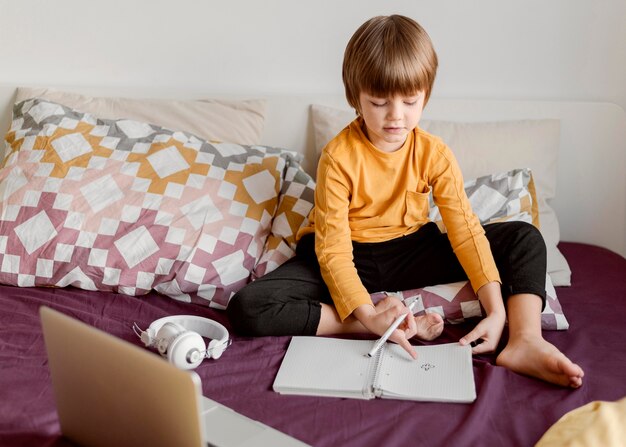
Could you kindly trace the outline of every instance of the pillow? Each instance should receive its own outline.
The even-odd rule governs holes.
[[[475,123],[462,123],[422,120],[419,125],[429,132],[441,137],[452,149],[466,178],[475,178],[522,167],[531,169],[535,183],[541,230],[548,249],[548,271],[554,284],[558,286],[570,285],[571,271],[564,257],[557,247],[560,238],[558,220],[554,211],[548,204],[548,200],[554,198],[556,192],[557,162],[559,143],[560,124],[558,120],[547,119]],[[344,110],[318,105],[311,105],[315,147],[319,154],[325,145],[340,131],[356,117],[354,111]]]
[[[17,88],[16,104],[30,98],[38,97],[89,113],[102,119],[116,119],[125,118],[145,122],[172,129],[185,131],[205,140],[227,142],[248,145],[259,144],[263,129],[266,100],[253,100],[231,101],[211,99],[201,100],[166,100],[119,98],[96,97],[44,88]]]
[[[299,163],[301,155],[292,152],[288,158],[286,172],[282,188],[279,197],[278,207],[273,220],[268,238],[262,254],[252,273],[252,279],[256,279],[272,271],[287,260],[295,255],[296,243],[295,238],[300,228],[306,226],[308,222],[308,216],[314,204],[314,198],[315,182],[302,168]]]
[[[482,225],[508,221],[522,221],[530,223],[539,228],[539,218],[536,195],[532,174],[529,169],[525,168],[481,177],[477,179],[466,181],[464,187],[473,210]],[[438,207],[435,205],[431,193],[430,198],[430,209],[429,218],[438,225],[442,232],[446,232]]]
[[[473,290],[468,280],[454,283],[399,292],[402,298],[406,302],[418,296],[418,302],[414,312],[415,315],[422,315],[426,313],[439,313],[447,323],[456,324],[472,318],[481,318],[485,315],[476,295]],[[546,305],[541,315],[541,322],[543,330],[565,330],[569,328],[569,323],[564,314],[549,275],[546,275]],[[387,295],[383,292],[372,294],[372,300],[376,303]]]
[[[626,396],[613,402],[609,401],[595,400],[569,411],[559,418],[541,437],[534,447],[560,447],[564,446],[573,447],[604,446],[623,446],[626,436]]]
[[[36,97],[16,104],[12,125],[7,135],[8,153],[0,170],[0,283],[21,286],[72,286],[92,290],[114,291],[129,295],[142,295],[153,289],[178,300],[224,308],[232,294],[248,282],[265,244],[276,208],[289,155],[284,150],[255,146],[244,146],[228,143],[210,144],[190,134],[128,119],[106,120]]]
[[[557,216],[547,201],[554,198],[556,193],[557,161],[560,133],[560,121],[551,119],[544,120],[534,120],[470,123],[460,123],[437,121],[426,122],[423,126],[425,130],[441,137],[453,150],[466,177],[473,178],[524,166],[532,170],[536,188],[541,232],[548,248],[548,270],[556,286],[570,285],[571,272],[566,260],[556,246],[561,238]],[[502,155],[506,147],[506,157]]]

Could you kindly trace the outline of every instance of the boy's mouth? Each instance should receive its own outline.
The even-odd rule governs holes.
[[[399,133],[403,132],[404,128],[402,127],[385,127],[383,128],[386,132],[391,133]]]

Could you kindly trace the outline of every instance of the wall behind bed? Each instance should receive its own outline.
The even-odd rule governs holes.
[[[294,1],[290,0],[177,0],[108,0],[104,2],[19,0],[0,0],[0,83],[68,85],[128,85],[183,86],[194,89],[203,88],[232,94],[246,89],[256,93],[341,94],[340,65],[344,46],[352,32],[367,18],[380,14],[400,13],[412,16],[424,25],[433,38],[442,61],[434,96],[462,98],[566,100],[614,102],[626,109],[626,28],[622,25],[626,14],[626,3],[622,0],[528,0],[522,1],[504,0],[341,0]]]
[[[523,1],[503,0],[319,0],[308,2],[288,0],[177,0],[109,0],[105,2],[19,0],[0,0],[0,86],[35,85],[76,88],[98,86],[133,91],[133,86],[172,97],[180,91],[231,96],[260,95],[301,95],[309,97],[342,95],[343,89],[340,77],[343,49],[352,32],[366,19],[377,14],[401,13],[417,19],[431,34],[440,58],[440,67],[433,97],[610,102],[626,109],[626,27],[622,26],[626,11],[625,0],[527,0]],[[8,110],[9,95],[0,95],[0,111]],[[4,114],[0,123],[4,129],[9,114]],[[626,143],[617,149],[626,152]]]

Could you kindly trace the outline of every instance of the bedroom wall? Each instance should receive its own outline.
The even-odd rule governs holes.
[[[188,91],[192,95],[300,95],[314,97],[341,95],[343,90],[340,77],[342,54],[349,37],[362,22],[374,15],[400,13],[416,18],[429,32],[439,53],[440,65],[433,98],[461,98],[551,100],[610,102],[626,110],[626,0],[611,0],[328,0],[304,1],[282,0],[108,0],[104,2],[87,2],[83,0],[0,0],[0,126],[8,126],[10,93],[16,85],[71,87],[88,92],[91,85],[100,93],[105,86],[115,91],[154,90],[171,97]],[[626,142],[616,149],[626,153]]]
[[[0,84],[87,85],[147,85],[230,93],[245,92],[324,94],[341,93],[340,66],[343,49],[351,33],[367,18],[379,14],[400,13],[412,16],[424,25],[433,39],[442,61],[434,95],[441,97],[572,100],[613,102],[626,109],[626,26],[626,3],[622,0],[527,0],[523,1],[501,0],[319,0],[307,2],[284,0],[249,1],[181,0],[108,0],[104,2],[19,0],[0,0]]]

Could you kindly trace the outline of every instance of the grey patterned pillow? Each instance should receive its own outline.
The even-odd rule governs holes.
[[[524,168],[481,177],[465,182],[465,190],[474,211],[483,225],[497,222],[512,221],[524,221],[539,227],[538,207],[533,179],[530,169]],[[432,312],[439,313],[448,323],[459,323],[469,318],[482,317],[484,313],[469,281],[462,281],[457,283],[445,284],[408,291],[400,292],[405,300],[417,295],[421,296],[421,304],[416,313]],[[542,328],[546,330],[567,330],[569,325],[559,301],[550,276],[546,274],[546,306],[541,316]],[[446,231],[438,209],[434,204],[431,197],[431,206],[430,219],[437,223],[441,230]],[[372,296],[375,301],[379,296]]]
[[[483,225],[497,222],[512,221],[524,221],[539,227],[539,217],[534,183],[530,169],[523,168],[496,174],[484,176],[465,182],[465,190],[473,210]],[[431,196],[431,209],[429,218],[438,224],[441,230],[446,231],[439,211]]]

